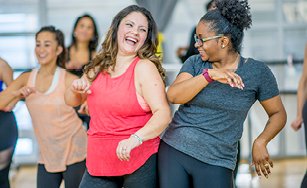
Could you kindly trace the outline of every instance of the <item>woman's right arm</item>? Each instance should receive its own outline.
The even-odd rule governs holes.
[[[1,77],[6,86],[8,86],[11,82],[12,84],[13,78],[13,71],[11,67],[10,67],[6,61],[0,58]]]
[[[307,78],[307,45],[306,43],[305,50],[304,60],[303,67],[303,72],[300,79],[297,91],[297,114],[296,118],[291,124],[292,128],[297,131],[298,130],[300,129],[303,122],[302,112],[304,103],[306,99],[305,98],[304,90],[306,90]]]
[[[174,104],[184,104],[188,102],[194,98],[201,90],[209,84],[209,83],[202,74],[198,75],[194,77],[189,73],[185,72],[183,72],[179,74],[174,82],[169,88],[167,92],[167,96],[169,101]],[[209,75],[212,79],[221,83],[228,84],[232,87],[236,87],[240,89],[243,89],[244,85],[241,78],[237,74],[230,70],[229,70],[208,69],[208,73]]]
[[[209,84],[202,75],[197,75],[199,76],[194,77],[190,74],[186,72],[184,72],[179,74],[173,84],[170,85],[167,91],[167,97],[170,102],[174,104],[184,104],[191,100],[192,99],[205,87]]]
[[[91,92],[89,89],[90,85],[87,79],[83,76],[79,79],[73,79],[75,78],[71,76],[67,76],[69,77],[66,77],[66,85],[67,85],[65,94],[64,98],[67,105],[75,107],[80,105],[85,102],[86,98],[87,98],[87,94],[90,94]]]
[[[16,103],[22,98],[23,98],[22,94],[20,91],[21,88],[25,86],[28,80],[30,74],[29,72],[21,74],[16,80],[15,80],[4,90],[0,93],[0,110],[7,110],[5,109],[9,106],[7,105],[12,105],[12,103]],[[32,92],[34,91],[29,91]]]

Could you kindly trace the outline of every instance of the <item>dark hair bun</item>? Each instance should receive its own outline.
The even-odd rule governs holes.
[[[241,30],[247,29],[251,27],[252,21],[251,17],[250,8],[248,4],[247,0],[216,0],[216,6],[219,11],[220,11],[222,16],[226,18],[229,22],[236,26]]]

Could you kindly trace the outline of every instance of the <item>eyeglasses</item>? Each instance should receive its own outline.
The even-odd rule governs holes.
[[[202,46],[204,42],[214,39],[219,38],[225,36],[223,34],[219,34],[215,36],[204,38],[199,38],[196,33],[194,36],[195,43],[198,45]]]

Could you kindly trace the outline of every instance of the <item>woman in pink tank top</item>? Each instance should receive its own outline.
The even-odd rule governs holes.
[[[76,106],[87,100],[91,120],[88,132],[87,169],[80,184],[80,188],[89,187],[134,187],[150,188],[157,186],[156,155],[160,141],[159,136],[168,125],[171,115],[165,92],[165,86],[163,82],[164,74],[159,57],[155,56],[157,43],[157,27],[149,11],[136,5],[127,7],[118,13],[114,18],[100,52],[86,68],[85,73],[81,79],[74,80],[70,88],[66,90],[65,97],[66,103],[72,106]]]
[[[64,95],[66,88],[70,86],[73,80],[79,78],[67,72],[61,68],[64,63],[64,36],[62,32],[52,26],[48,26],[40,29],[36,34],[36,40],[35,53],[40,67],[29,72],[23,73],[14,81],[4,91],[0,93],[0,110],[11,104],[18,101],[22,98],[25,98],[26,104],[31,116],[33,128],[35,133],[39,148],[39,153],[37,179],[37,188],[54,188],[59,187],[63,179],[66,187],[73,188],[78,187],[85,169],[85,164],[87,140],[86,132],[82,126],[82,122],[78,117],[74,109],[66,104],[64,100]]]

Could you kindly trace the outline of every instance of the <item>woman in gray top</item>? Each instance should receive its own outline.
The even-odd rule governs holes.
[[[161,188],[174,187],[178,188],[199,187],[233,187],[233,171],[236,162],[237,144],[242,135],[244,121],[251,106],[258,100],[269,117],[264,130],[254,141],[252,152],[252,160],[258,175],[268,177],[273,166],[266,146],[281,130],[286,122],[286,113],[280,97],[275,77],[267,66],[262,62],[249,58],[243,58],[240,54],[241,45],[243,38],[243,31],[251,26],[251,17],[247,0],[216,0],[217,8],[208,12],[201,18],[196,28],[195,45],[200,54],[190,57],[183,65],[175,81],[169,88],[167,93],[170,103],[181,104],[164,135],[159,151],[159,175]]]

